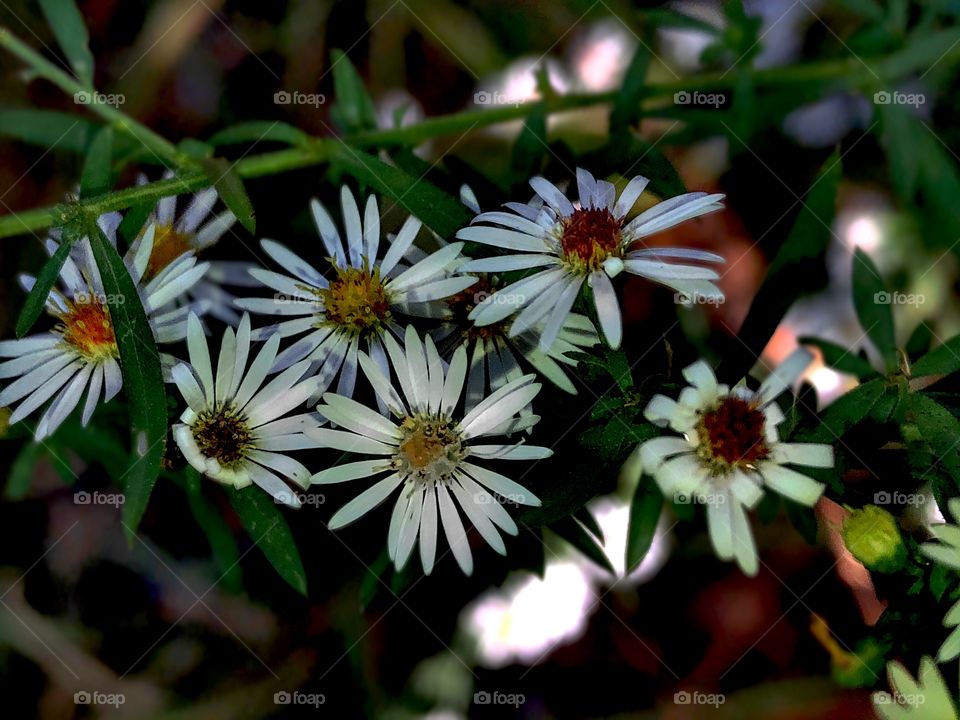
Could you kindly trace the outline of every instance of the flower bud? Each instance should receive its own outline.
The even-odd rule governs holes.
[[[883,573],[895,572],[902,567],[906,559],[906,549],[895,517],[885,510],[874,505],[868,505],[861,509],[852,511],[843,523],[842,534],[845,545],[855,558],[870,570]]]

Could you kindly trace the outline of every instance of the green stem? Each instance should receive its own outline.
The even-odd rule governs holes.
[[[915,72],[926,71],[936,66],[946,69],[960,57],[960,30],[948,29],[928,35],[923,40],[882,58],[864,59],[849,57],[783,67],[757,70],[746,68],[734,72],[710,73],[647,86],[644,100],[660,102],[680,91],[729,90],[735,88],[741,72],[751,72],[754,87],[758,90],[817,82],[831,82],[831,90],[873,90]],[[170,142],[111,106],[93,103],[89,108],[118,129],[136,138],[163,159],[184,171],[178,178],[150,183],[80,202],[86,210],[96,213],[115,211],[158,200],[166,196],[197,190],[210,185],[210,179],[198,171],[193,160],[182,153]],[[343,138],[342,142],[360,148],[416,145],[432,138],[525,118],[535,105],[529,103],[512,106],[502,106],[430,118],[410,126],[357,133]],[[342,141],[313,137],[308,143],[296,147],[243,158],[234,167],[240,178],[258,178],[323,163],[331,157],[333,145]],[[39,75],[49,80],[68,93],[89,92],[72,78],[8,32],[6,28],[0,27],[0,45],[24,61]],[[44,230],[59,221],[59,207],[46,207],[0,217],[0,238]],[[589,94],[571,94],[550,98],[542,102],[548,113],[554,114],[613,102],[617,91]]]
[[[46,59],[10,32],[6,26],[0,26],[0,47],[5,49],[28,65],[36,75],[49,81],[74,98],[75,102],[85,105],[89,110],[103,119],[117,130],[127,134],[139,141],[151,152],[174,167],[185,168],[194,168],[195,164],[191,158],[181,152],[170,142],[149,128],[129,117],[112,105],[96,101],[99,96],[95,89],[86,87],[74,78]],[[77,96],[83,96],[88,102],[81,102]]]

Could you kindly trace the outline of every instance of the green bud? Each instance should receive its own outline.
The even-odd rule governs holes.
[[[863,508],[852,512],[844,521],[842,531],[843,540],[848,550],[867,568],[876,572],[887,573],[895,572],[902,568],[906,559],[906,549],[895,517],[885,510],[874,505],[868,505]]]

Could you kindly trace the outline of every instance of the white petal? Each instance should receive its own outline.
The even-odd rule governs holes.
[[[512,250],[535,253],[543,253],[549,251],[550,247],[544,237],[530,235],[520,232],[495,227],[483,226],[471,226],[460,230],[456,234],[457,239]]]
[[[649,179],[642,176],[634,176],[629,182],[617,200],[613,212],[614,217],[619,220],[624,218],[631,210],[649,183]]]
[[[557,258],[551,255],[532,253],[520,255],[504,255],[467,261],[457,269],[461,272],[504,272],[553,265],[557,263]]]
[[[328,523],[331,530],[339,529],[353,522],[383,502],[396,488],[402,481],[401,475],[395,473],[380,481],[366,490],[337,511]]]
[[[402,257],[404,257],[417,235],[422,225],[419,220],[411,216],[407,218],[403,225],[388,249],[380,266],[382,278],[388,276],[395,267]]]
[[[551,207],[564,217],[568,217],[573,214],[574,208],[572,204],[569,200],[558,188],[543,177],[538,176],[530,179],[530,185],[539,196]]]
[[[419,536],[420,540],[420,552],[424,573],[428,576],[432,571],[436,555],[437,525],[437,491],[428,487],[425,492],[421,516],[421,524]]]
[[[467,462],[461,462],[461,469],[474,480],[505,498],[519,504],[534,506],[540,506],[541,500],[529,490],[507,477],[483,467]]]
[[[473,568],[473,562],[468,540],[458,513],[449,495],[445,485],[440,484],[437,488],[437,494],[441,519],[448,542],[453,553],[464,574],[471,575]]]
[[[767,487],[796,502],[809,506],[813,506],[825,490],[825,485],[791,469],[779,466],[772,462],[761,462],[758,467]]]
[[[328,254],[338,267],[346,267],[346,262],[339,233],[331,217],[324,206],[315,199],[311,199],[310,205],[315,224]]]
[[[607,275],[601,271],[596,271],[590,275],[590,285],[593,292],[594,303],[603,333],[608,345],[613,349],[619,348],[622,338],[622,320],[619,305],[613,285]],[[550,349],[541,344],[541,349],[546,350]]]
[[[331,467],[314,474],[311,479],[311,484],[333,484],[372,476],[390,469],[390,462],[386,459],[373,459],[353,462]]]
[[[388,443],[394,443],[400,436],[399,429],[389,420],[376,412],[353,400],[336,394],[326,393],[323,398],[327,405],[318,407],[318,411],[332,422],[344,428],[373,439]]]
[[[771,459],[777,463],[790,464],[795,464],[813,467],[829,468],[834,466],[834,456],[833,447],[828,444],[800,443],[778,443],[772,449]]]
[[[363,251],[363,237],[361,221],[358,205],[350,189],[346,186],[341,186],[341,208],[346,234],[350,265],[355,268],[361,267]]]
[[[771,402],[794,383],[813,360],[813,354],[805,348],[801,347],[793,351],[761,384],[759,392],[765,404]]]
[[[196,373],[208,404],[212,404],[214,400],[214,383],[211,362],[206,339],[201,322],[196,314],[191,314],[188,319],[188,326],[187,343],[190,362]]]
[[[396,451],[396,446],[386,444],[352,432],[322,428],[305,429],[303,434],[320,443],[325,447],[348,452],[379,455],[393,455]]]

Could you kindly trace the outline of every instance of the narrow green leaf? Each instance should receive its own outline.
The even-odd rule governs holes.
[[[335,48],[331,53],[335,100],[330,112],[331,117],[340,130],[349,133],[367,130],[373,130],[377,128],[376,112],[372,101],[358,72],[346,54]]]
[[[40,6],[58,42],[81,85],[89,89],[93,88],[94,59],[89,49],[89,36],[82,16],[74,0],[40,0]]]
[[[111,169],[113,134],[113,129],[107,125],[96,133],[90,143],[85,156],[80,185],[80,195],[84,200],[104,194],[112,188],[112,173]]]
[[[360,593],[360,599],[361,609],[368,610],[375,599],[385,587],[389,587],[382,578],[383,576],[391,566],[391,562],[387,551],[385,549],[381,554],[371,565],[367,567],[361,584]]]
[[[627,131],[640,120],[641,104],[651,57],[648,44],[640,43],[637,48],[626,71],[620,91],[617,95],[610,117],[610,136]]]
[[[926,322],[921,321],[911,334],[905,346],[905,349],[909,357],[916,358],[925,355],[930,349],[934,337],[931,329]]]
[[[148,320],[135,285],[122,259],[104,235],[93,217],[86,221],[87,232],[102,281],[117,343],[125,393],[129,407],[132,443],[132,463],[125,473],[125,500],[123,508],[123,521],[131,542],[145,510],[160,469],[165,447],[167,424],[167,410],[159,355]]]
[[[589,559],[615,576],[616,572],[603,549],[581,524],[572,517],[568,517],[549,525],[550,529],[569,543]]]
[[[84,153],[89,144],[90,140],[100,126],[82,117],[54,111],[25,109],[0,111],[0,136],[6,137],[48,149],[55,149],[78,153]]]
[[[915,362],[911,369],[912,375],[917,377],[927,375],[947,375],[960,370],[960,334],[935,348]]]
[[[779,248],[753,301],[739,334],[739,339],[732,341],[728,352],[724,353],[723,372],[728,377],[738,379],[746,375],[759,356],[786,312],[800,295],[816,289],[815,282],[825,282],[824,257],[830,241],[838,187],[841,176],[841,168],[838,154],[834,153],[826,160],[805,198],[799,214],[784,242]]]
[[[255,222],[253,206],[239,176],[234,170],[233,165],[223,158],[212,158],[200,161],[205,173],[218,192],[220,197],[229,209],[234,213],[241,225],[251,233],[255,233]]]
[[[240,559],[234,535],[221,513],[202,492],[202,479],[199,473],[189,466],[186,471],[186,489],[189,506],[195,520],[206,536],[215,562],[219,571],[218,581],[233,592],[241,591],[242,585]]]
[[[834,368],[838,371],[854,375],[861,378],[876,374],[869,362],[852,350],[823,339],[808,337],[802,337],[797,340],[802,345],[810,345],[817,348],[821,351],[825,365]]]
[[[37,464],[46,453],[46,448],[43,444],[30,442],[24,446],[15,458],[10,467],[8,479],[4,494],[6,499],[14,501],[24,498],[29,491]]]
[[[663,506],[663,497],[654,480],[644,474],[640,479],[631,503],[626,552],[626,572],[629,573],[641,563],[652,545],[656,529]]]
[[[341,144],[331,159],[345,171],[365,184],[384,194],[388,195],[443,238],[451,238],[459,229],[468,225],[473,216],[458,200],[427,181],[413,177],[399,168],[387,164],[375,157]]]
[[[910,397],[907,421],[915,423],[936,459],[936,465],[943,469],[953,480],[956,487],[960,488],[960,425],[960,421],[946,408],[935,402],[921,393],[912,393]]]
[[[42,313],[51,290],[57,282],[60,272],[73,244],[69,239],[64,238],[55,252],[46,262],[39,272],[18,318],[15,330],[17,337],[23,337],[32,327]]]
[[[542,103],[536,103],[530,114],[523,122],[523,127],[513,147],[511,162],[513,175],[524,182],[531,177],[538,174],[541,170],[543,157],[548,150],[545,108]]]
[[[295,146],[308,145],[312,139],[308,134],[290,124],[274,121],[252,121],[234,125],[216,133],[207,141],[213,146],[266,142],[276,142]]]
[[[118,229],[119,236],[129,245],[136,239],[153,211],[155,207],[154,203],[145,203],[130,208],[125,214]]]
[[[821,414],[818,424],[797,434],[798,441],[833,443],[865,418],[884,395],[886,391],[885,379],[878,378],[862,384],[837,399]]]
[[[210,143],[205,142],[191,138],[186,138],[178,143],[177,147],[182,152],[189,157],[198,160],[204,160],[213,157],[215,149]]]
[[[897,367],[897,358],[893,319],[891,308],[891,295],[886,290],[882,279],[876,266],[867,254],[858,247],[854,254],[852,279],[853,301],[860,324],[884,359],[887,371],[894,371]]]
[[[270,496],[254,485],[240,490],[229,488],[227,492],[231,502],[254,542],[260,549],[282,578],[294,589],[303,595],[307,595],[307,585],[306,574],[293,535],[279,507]]]

